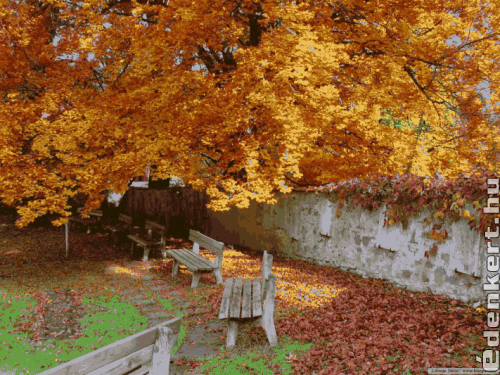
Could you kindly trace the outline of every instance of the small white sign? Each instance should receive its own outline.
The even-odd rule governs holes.
[[[454,374],[458,375],[467,374],[500,374],[500,370],[494,371],[488,371],[484,369],[476,368],[429,368],[427,371],[429,375],[438,374]]]

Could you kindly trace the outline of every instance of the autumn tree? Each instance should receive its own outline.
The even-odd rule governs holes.
[[[213,197],[210,208],[221,211],[232,205],[247,207],[249,199],[273,203],[272,192],[306,184],[319,185],[335,180],[403,173],[411,163],[411,171],[432,175],[444,170],[452,177],[477,165],[494,168],[487,152],[499,140],[498,125],[492,127],[486,117],[498,110],[498,55],[499,9],[491,2],[389,0],[357,0],[301,2],[276,1],[94,0],[0,0],[0,87],[2,101],[0,105],[0,199],[17,206],[22,217],[20,227],[49,211],[69,215],[67,197],[80,192],[88,195],[87,209],[98,207],[105,189],[123,193],[131,177],[141,173],[145,165],[155,165],[154,175],[161,178],[176,176]],[[426,139],[416,138],[411,128],[395,129],[379,123],[382,109],[393,109],[394,118],[423,119],[432,131],[432,146],[427,148]],[[485,114],[475,88],[484,79],[491,83],[490,109]],[[458,122],[444,122],[443,115],[447,108],[458,108],[462,114]],[[462,45],[449,47],[444,41],[454,34],[462,38]],[[492,32],[488,31],[481,20],[488,18]]]

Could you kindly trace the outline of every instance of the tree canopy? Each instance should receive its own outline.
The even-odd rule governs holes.
[[[156,165],[152,175],[161,178],[175,176],[212,196],[211,210],[224,210],[231,206],[247,207],[250,199],[271,203],[274,190],[289,192],[293,186],[320,185],[333,181],[406,173],[452,176],[469,172],[473,165],[496,169],[489,152],[500,140],[498,125],[488,121],[488,116],[498,112],[500,72],[499,57],[500,8],[492,1],[342,0],[331,2],[165,0],[0,0],[0,146],[0,200],[17,207],[22,218],[17,224],[22,227],[47,211],[69,215],[67,198],[79,192],[88,194],[87,209],[98,207],[107,188],[123,194],[131,177],[142,173],[145,165]],[[490,81],[491,107],[483,113],[483,103],[475,87],[484,80]],[[394,128],[379,120],[388,109],[394,117],[412,122],[411,126]],[[460,114],[458,122],[443,117],[448,109]],[[456,34],[463,42],[450,47],[445,41]],[[483,24],[488,18],[491,32]]]

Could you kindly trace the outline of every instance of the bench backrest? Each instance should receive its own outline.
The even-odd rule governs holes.
[[[133,225],[132,224],[132,218],[130,216],[123,214],[119,214],[118,220],[125,223],[129,226]]]
[[[191,229],[190,231],[189,240],[194,243],[192,252],[199,254],[199,248],[200,246],[215,253],[217,257],[221,257],[224,250],[224,243],[211,239],[211,238]]]
[[[149,370],[149,375],[164,374],[168,374],[171,350],[174,345],[172,335],[180,331],[182,317],[178,317],[168,321],[99,349],[41,373],[38,375],[63,375],[67,374],[76,375],[83,375],[93,372],[93,374],[124,374],[130,372],[129,364],[146,364],[152,361]]]
[[[154,232],[162,236],[163,237],[165,233],[165,226],[163,226],[155,222],[148,220],[146,220],[145,223],[145,228],[149,235],[150,231],[153,232]]]

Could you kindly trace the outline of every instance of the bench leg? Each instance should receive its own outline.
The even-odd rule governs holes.
[[[226,344],[226,349],[236,346],[235,345],[238,329],[238,322],[234,320],[229,320],[227,335]]]
[[[263,314],[260,318],[260,324],[265,331],[266,331],[267,337],[271,347],[277,346],[277,337],[274,322],[274,313],[275,303],[274,299],[269,298],[264,301],[263,308]]]
[[[161,327],[158,331],[158,336],[154,345],[153,356],[150,369],[149,374],[152,375],[168,374],[172,348],[174,347],[175,343],[173,339],[173,332],[170,328],[166,327]]]
[[[90,234],[91,232],[91,226],[89,225],[87,225],[87,234]]]
[[[143,258],[143,262],[144,262],[148,261],[148,257],[150,250],[148,247],[145,247],[144,250]]]
[[[179,263],[176,259],[173,260],[172,275],[173,277],[177,276],[178,271]]]
[[[217,284],[223,284],[222,277],[222,273],[220,268],[218,268],[214,270],[213,274],[216,280]]]
[[[131,246],[131,258],[133,256],[134,248],[135,243],[132,241]]]
[[[197,288],[198,286],[201,275],[201,273],[199,272],[194,272],[193,275],[192,281],[191,288]]]

